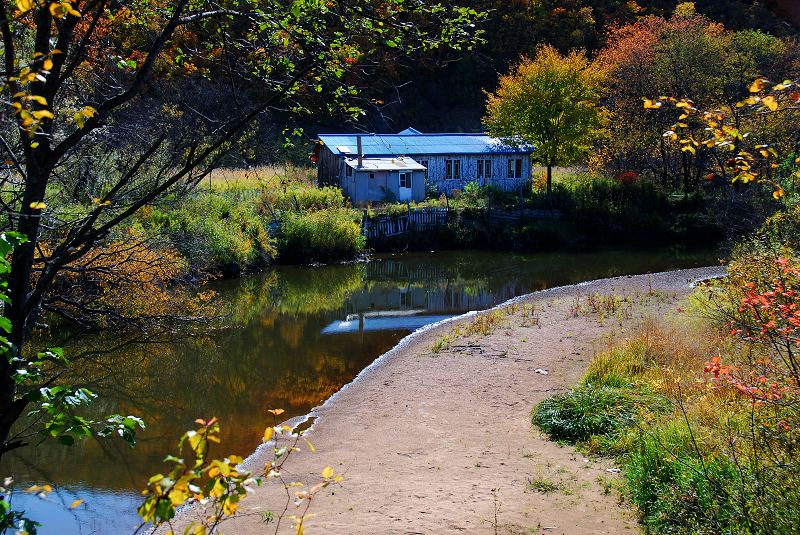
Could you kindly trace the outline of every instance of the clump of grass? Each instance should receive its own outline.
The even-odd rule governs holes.
[[[560,489],[559,485],[546,478],[540,477],[536,477],[528,479],[528,489],[536,491],[543,494],[548,494],[559,490]]]
[[[532,418],[533,422],[553,439],[574,443],[583,442],[596,435],[608,437],[612,437],[620,430],[633,425],[645,412],[663,412],[669,408],[669,404],[663,397],[647,392],[636,392],[628,389],[603,386],[582,386],[569,392],[551,397],[539,404],[533,411]]]
[[[448,350],[453,340],[452,332],[437,339],[434,343],[431,348],[432,353],[437,354],[444,350]]]
[[[625,387],[630,386],[640,379],[645,372],[646,366],[649,356],[649,347],[646,341],[641,339],[636,339],[615,347],[608,351],[600,353],[592,360],[581,384],[599,387]]]
[[[364,249],[366,241],[358,221],[358,214],[350,209],[312,211],[308,213],[287,213],[283,221],[278,242],[278,259],[282,262],[297,262],[342,260],[354,257]]]
[[[482,336],[486,336],[490,334],[501,325],[504,313],[501,308],[483,313],[479,313],[468,323],[464,327],[462,333],[463,336],[477,335]]]

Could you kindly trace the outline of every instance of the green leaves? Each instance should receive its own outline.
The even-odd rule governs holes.
[[[584,53],[576,52],[563,56],[552,47],[542,46],[533,59],[524,59],[507,75],[501,77],[498,91],[488,95],[487,112],[484,122],[488,132],[503,139],[510,145],[530,144],[534,146],[533,159],[544,165],[571,165],[580,160],[587,152],[593,142],[604,134],[609,113],[599,104],[604,91],[604,72],[590,64]]]

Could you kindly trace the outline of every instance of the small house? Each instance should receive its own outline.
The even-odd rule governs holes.
[[[444,133],[424,134],[411,127],[397,134],[320,134],[312,158],[318,165],[318,184],[323,185],[335,185],[341,187],[354,204],[385,201],[419,201],[424,199],[427,191],[451,195],[454,190],[462,190],[470,182],[497,187],[505,191],[517,191],[530,187],[532,170],[530,157],[533,148],[511,146],[486,134]]]

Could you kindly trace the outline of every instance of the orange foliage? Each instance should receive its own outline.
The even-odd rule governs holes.
[[[58,308],[66,310],[68,315],[104,324],[109,317],[126,318],[165,316],[187,318],[211,315],[210,301],[214,298],[214,292],[203,292],[190,298],[180,283],[187,278],[187,263],[176,250],[170,247],[154,247],[145,241],[137,240],[128,241],[116,240],[97,247],[66,267],[58,277],[48,301]],[[44,256],[48,256],[47,244],[42,244]]]

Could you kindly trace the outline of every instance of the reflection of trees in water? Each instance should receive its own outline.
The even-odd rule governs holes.
[[[93,486],[116,488],[141,485],[145,476],[160,470],[163,455],[174,448],[174,442],[196,417],[218,416],[222,420],[223,453],[249,454],[256,446],[268,420],[265,409],[279,407],[286,409],[287,417],[305,413],[347,383],[377,355],[389,349],[403,333],[372,333],[362,338],[352,335],[323,336],[318,334],[328,319],[321,315],[293,316],[267,310],[260,313],[274,327],[266,329],[259,320],[242,329],[231,329],[167,344],[140,344],[129,346],[122,352],[82,359],[80,368],[83,380],[91,384],[100,397],[91,411],[97,414],[120,412],[141,415],[148,425],[134,452],[121,451],[114,441],[90,442],[70,448],[49,444],[24,450],[12,460],[14,473],[36,475],[35,466],[50,466],[49,480],[61,483],[87,481]]]
[[[222,422],[223,438],[222,453],[249,454],[255,447],[267,421],[266,408],[286,408],[287,417],[304,413],[338,390],[376,357],[390,348],[405,333],[392,331],[321,335],[323,327],[353,312],[407,309],[456,312],[486,307],[534,289],[615,275],[691,266],[709,262],[710,254],[681,257],[669,252],[522,255],[454,252],[431,255],[414,255],[369,263],[318,268],[283,267],[270,273],[215,285],[230,322],[227,327],[199,336],[140,339],[115,351],[107,351],[121,342],[117,334],[107,333],[71,342],[66,353],[78,358],[75,377],[65,379],[87,384],[101,396],[91,411],[97,415],[118,412],[143,416],[148,425],[135,451],[129,451],[118,441],[88,442],[69,448],[51,444],[19,451],[3,472],[17,474],[17,478],[66,483],[85,481],[90,486],[104,488],[141,487],[145,476],[161,470],[163,454],[174,449],[174,441],[198,417],[218,416]]]

